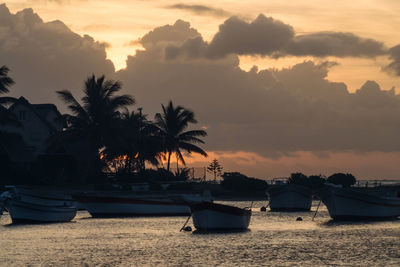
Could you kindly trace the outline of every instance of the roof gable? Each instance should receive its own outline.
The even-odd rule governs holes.
[[[46,118],[46,117],[50,112],[54,112],[56,115],[57,119],[61,119],[59,120],[62,121],[62,116],[57,109],[57,107],[53,104],[30,104],[28,100],[21,96],[9,109],[11,111],[15,110],[18,105],[22,105],[28,108],[32,113],[36,115],[43,124],[48,128],[50,132],[57,132],[57,130]]]

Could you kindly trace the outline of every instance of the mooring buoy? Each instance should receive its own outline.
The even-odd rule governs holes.
[[[296,221],[303,221],[302,217],[297,217]]]
[[[266,207],[264,206],[262,207],[261,207],[260,211],[265,212],[266,211]]]
[[[186,226],[183,230],[185,231],[189,231],[188,232],[192,231],[192,228],[190,226]]]

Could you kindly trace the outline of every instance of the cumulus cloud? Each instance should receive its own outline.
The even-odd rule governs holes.
[[[146,113],[152,114],[160,110],[160,104],[170,100],[194,110],[200,122],[206,126],[209,135],[206,141],[207,149],[226,151],[250,151],[273,158],[289,155],[296,151],[393,151],[400,149],[397,139],[399,128],[395,122],[400,111],[400,102],[393,90],[384,91],[374,82],[368,81],[355,93],[349,93],[345,84],[327,80],[328,71],[338,65],[334,62],[322,62],[304,61],[284,70],[270,69],[259,70],[256,66],[249,71],[240,70],[238,55],[231,53],[222,58],[198,57],[198,53],[208,49],[200,35],[192,36],[192,29],[188,23],[179,30],[177,26],[159,27],[157,36],[148,36],[147,42],[152,43],[152,47],[128,58],[127,68],[118,72],[117,77],[122,80],[145,109]],[[292,35],[291,27],[283,24],[275,25],[274,19],[260,18],[258,22],[263,30],[265,24],[282,28],[287,30],[287,36]],[[166,60],[164,56],[172,56],[174,47],[185,47],[186,57],[179,57],[174,60]],[[175,43],[171,38],[166,42],[158,37],[172,30],[181,32]],[[278,38],[266,48],[254,46],[260,50],[273,51],[284,38]],[[242,22],[235,18],[225,25]]]
[[[169,46],[166,50],[166,54],[167,58],[175,58],[181,55],[185,55],[192,54],[210,58],[220,58],[229,54],[250,55],[256,55],[276,57],[288,55],[323,57],[329,56],[342,57],[375,57],[380,55],[387,54],[387,50],[383,43],[372,39],[363,38],[351,33],[335,32],[319,32],[302,35],[296,35],[293,27],[280,21],[260,14],[253,22],[247,22],[237,17],[232,17],[228,19],[220,26],[218,31],[209,43],[200,41],[192,42],[189,40],[184,44],[180,46]],[[196,54],[187,52],[197,50]]]
[[[91,74],[114,74],[114,67],[112,62],[106,59],[106,43],[98,42],[88,35],[81,36],[73,32],[61,21],[44,22],[32,9],[25,9],[15,14],[11,14],[6,5],[2,4],[0,8],[0,54],[1,64],[7,65],[11,70],[10,76],[17,82],[12,88],[12,94],[16,96],[23,95],[33,102],[41,101],[44,96],[50,101],[54,102],[57,98],[55,90],[70,89],[77,92],[81,91],[84,79]]]
[[[397,76],[400,76],[400,45],[399,45],[392,47],[389,51],[389,58],[392,60],[390,64],[383,69],[388,72]]]
[[[76,95],[80,93],[84,79],[91,73],[111,75],[123,82],[124,88],[136,98],[137,102],[151,118],[153,114],[160,111],[161,104],[170,101],[194,110],[201,127],[206,127],[209,134],[206,140],[206,149],[217,151],[245,151],[273,158],[291,155],[297,151],[310,151],[316,154],[326,151],[400,151],[398,116],[400,112],[400,98],[392,90],[382,90],[376,82],[368,81],[354,93],[349,93],[345,84],[327,80],[329,70],[336,67],[336,62],[321,62],[305,61],[284,69],[259,69],[255,67],[248,71],[240,69],[238,54],[251,52],[246,48],[253,43],[236,39],[230,31],[239,28],[244,32],[256,29],[258,34],[263,35],[266,28],[276,37],[269,41],[262,36],[257,37],[251,33],[244,36],[257,38],[263,45],[254,44],[253,48],[260,53],[272,53],[282,51],[281,46],[289,49],[291,42],[297,39],[291,26],[262,16],[251,23],[246,23],[237,18],[231,18],[221,26],[219,33],[210,43],[204,41],[198,31],[187,22],[179,20],[174,24],[157,27],[138,40],[144,49],[127,58],[127,68],[115,73],[112,63],[106,59],[105,44],[96,41],[89,36],[81,36],[71,31],[61,21],[44,22],[30,8],[12,15],[4,5],[0,5],[0,64],[6,64],[13,70],[10,74],[17,84],[11,88],[15,95],[23,95],[33,102],[52,102],[63,108],[54,92],[61,89],[72,89]],[[178,57],[174,60],[166,60],[167,47],[185,48],[186,57]],[[393,48],[391,52],[396,61],[397,50]],[[229,37],[232,42],[237,40],[240,44],[228,44]],[[229,45],[228,53],[219,49]],[[363,54],[370,53],[371,49],[365,49]],[[179,54],[179,50],[169,52]],[[331,44],[335,48],[341,45]],[[224,57],[216,56],[225,53]]]
[[[185,10],[191,12],[195,14],[204,15],[208,15],[220,17],[225,17],[230,15],[230,13],[222,9],[216,8],[211,7],[203,5],[197,5],[179,4],[176,4],[172,5],[166,6],[167,9],[176,9]]]
[[[141,38],[137,41],[145,48],[151,49],[150,48],[156,45],[162,45],[172,43],[178,45],[182,44],[190,38],[194,38],[200,36],[197,30],[190,27],[190,23],[186,22],[182,20],[177,20],[174,25],[167,25],[158,27],[146,34]]]

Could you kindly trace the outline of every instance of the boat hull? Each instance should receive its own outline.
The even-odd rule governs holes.
[[[269,204],[271,211],[310,211],[312,202],[312,198],[313,192],[308,188],[303,186],[292,184],[288,184],[286,185],[273,186],[267,190],[269,198]]]
[[[66,222],[70,221],[76,216],[77,210],[75,207],[63,206],[45,206],[29,203],[24,202],[12,199],[7,201],[6,205],[10,215],[13,223],[27,223],[25,222],[34,223],[45,223]]]
[[[400,216],[400,198],[378,196],[350,189],[327,187],[318,191],[317,194],[326,206],[331,217],[336,220],[357,220],[380,219],[386,219],[395,218]]]
[[[205,202],[196,204],[190,206],[193,223],[196,229],[202,231],[217,230],[243,230],[247,229],[250,223],[251,215],[251,209],[243,209],[226,205],[219,204],[213,203]]]
[[[167,200],[146,200],[131,198],[108,197],[92,196],[76,196],[76,198],[81,205],[94,217],[116,217],[139,216],[181,216],[190,214],[190,210],[186,203]]]

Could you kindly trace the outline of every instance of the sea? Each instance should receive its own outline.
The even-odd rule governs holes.
[[[8,214],[4,213],[0,220],[0,266],[400,266],[400,220],[365,222],[337,222],[331,220],[326,208],[322,204],[312,221],[318,202],[315,201],[311,212],[263,212],[259,209],[268,203],[261,201],[254,202],[248,201],[219,202],[240,207],[252,206],[253,213],[248,231],[236,232],[201,233],[194,231],[180,231],[188,217],[93,218],[85,211],[79,211],[72,222],[66,223],[27,225],[13,225]],[[190,219],[188,226],[194,227]],[[301,217],[301,221],[296,220]]]

